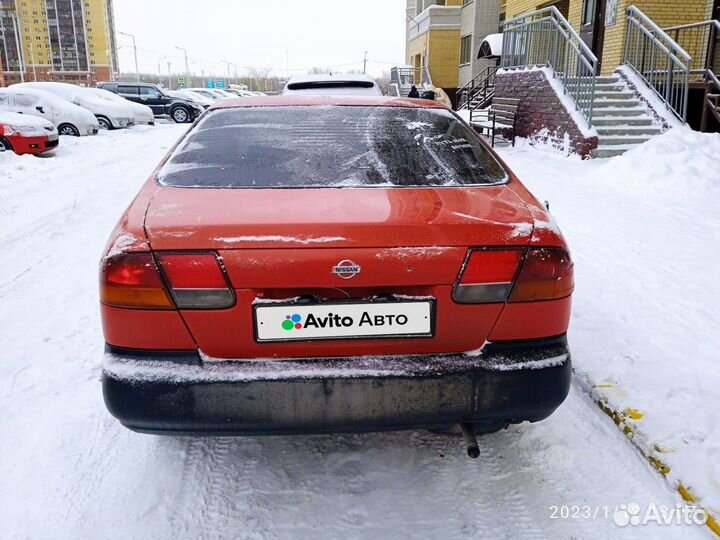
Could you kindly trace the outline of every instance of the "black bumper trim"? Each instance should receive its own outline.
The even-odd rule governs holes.
[[[489,425],[509,422],[538,421],[548,417],[564,400],[569,390],[571,377],[571,362],[566,339],[561,336],[544,340],[487,344],[479,356],[454,355],[372,358],[308,359],[202,362],[197,352],[160,352],[132,351],[108,346],[103,373],[103,393],[108,410],[128,428],[144,433],[222,435],[346,432],[444,427],[461,421]]]

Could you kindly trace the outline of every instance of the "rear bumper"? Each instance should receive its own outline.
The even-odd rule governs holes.
[[[228,435],[373,431],[441,427],[460,422],[478,423],[480,429],[525,421],[539,421],[549,416],[564,400],[569,390],[571,375],[571,361],[566,339],[562,337],[535,341],[488,344],[479,356],[456,355],[362,358],[287,360],[203,361],[194,353],[141,353],[108,347],[103,366],[103,393],[108,410],[127,427],[135,431],[160,434],[221,434]]]

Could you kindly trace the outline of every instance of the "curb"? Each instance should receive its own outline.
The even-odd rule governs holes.
[[[610,384],[594,384],[584,375],[578,377],[581,385],[598,407],[618,426],[629,441],[654,469],[666,479],[682,498],[686,502],[694,505],[704,511],[707,516],[706,526],[713,533],[720,538],[720,517],[698,503],[700,499],[688,485],[679,480],[672,483],[668,476],[671,471],[671,467],[663,461],[661,455],[668,452],[660,444],[652,443],[647,435],[637,428],[636,423],[645,416],[639,409],[627,408],[621,411],[612,407],[607,396],[602,393],[602,389],[613,388],[617,385]]]

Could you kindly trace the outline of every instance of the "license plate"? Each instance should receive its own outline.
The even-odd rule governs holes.
[[[255,305],[255,320],[256,336],[258,341],[300,341],[330,339],[343,339],[385,337],[428,337],[432,335],[433,327],[433,301],[401,301],[403,302],[363,303],[328,303],[308,305],[289,304],[275,305]]]

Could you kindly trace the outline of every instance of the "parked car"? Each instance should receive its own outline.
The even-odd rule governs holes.
[[[223,96],[217,93],[210,89],[200,88],[192,88],[185,90],[201,96],[207,99],[214,103],[216,100],[227,98],[227,96]]]
[[[568,395],[572,366],[566,337],[573,289],[573,265],[565,241],[542,203],[532,196],[483,139],[454,113],[435,103],[391,98],[286,96],[216,102],[174,148],[140,191],[111,236],[101,264],[100,296],[106,351],[103,370],[104,399],[111,413],[130,429],[148,433],[263,434],[427,428],[442,429],[461,423],[467,436],[549,416]]]
[[[170,90],[165,92],[172,97],[176,97],[188,100],[206,109],[214,102],[214,100],[195,92],[184,90]]]
[[[49,121],[56,127],[59,134],[75,136],[96,135],[99,128],[99,124],[95,116],[86,109],[73,104],[46,91],[32,88],[19,88],[11,87],[0,89],[0,111],[21,113],[35,116]]]
[[[226,93],[232,94],[237,97],[257,97],[257,93],[245,90],[243,90],[228,88],[229,89],[224,89],[222,90]]]
[[[289,79],[283,90],[283,95],[299,94],[314,95],[353,95],[382,96],[382,92],[376,81],[368,76],[360,74],[315,74],[294,76]]]
[[[203,107],[198,105],[187,99],[170,96],[157,85],[148,83],[134,83],[100,82],[97,87],[117,94],[127,100],[145,105],[151,108],[156,117],[169,116],[175,123],[187,123],[192,122],[204,111]]]
[[[125,128],[134,125],[134,115],[131,108],[127,104],[110,102],[99,98],[94,92],[87,88],[66,83],[52,82],[28,82],[14,84],[9,88],[33,88],[47,91],[71,103],[84,108],[93,113],[102,129],[112,129]]]
[[[88,88],[88,90],[92,92],[101,99],[117,103],[121,103],[130,107],[134,116],[133,118],[136,125],[155,125],[155,117],[153,111],[150,107],[125,99],[114,93],[100,88]]]
[[[0,151],[14,151],[17,155],[30,154],[39,154],[47,152],[58,146],[58,132],[54,125],[46,120],[25,114],[10,112],[0,112]]]

